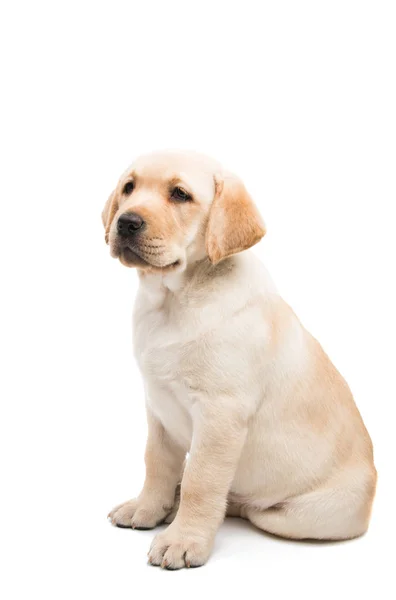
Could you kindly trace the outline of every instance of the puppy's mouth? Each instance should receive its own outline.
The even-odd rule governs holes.
[[[148,264],[146,260],[141,257],[134,251],[127,246],[119,249],[119,256],[120,260],[124,265],[129,266],[143,266]]]
[[[135,246],[132,247],[127,244],[123,244],[114,249],[113,256],[118,257],[122,264],[129,267],[135,267],[143,269],[158,270],[170,270],[176,268],[180,263],[179,259],[167,262],[165,255],[164,257],[160,251],[154,251],[151,247],[143,248]]]

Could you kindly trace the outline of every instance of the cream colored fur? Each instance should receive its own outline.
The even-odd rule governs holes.
[[[346,383],[322,349],[277,292],[264,266],[249,250],[240,252],[258,241],[266,230],[243,184],[211,160],[195,154],[167,152],[140,158],[123,176],[104,209],[103,219],[112,254],[128,266],[138,266],[140,285],[134,312],[134,348],[145,384],[148,425],[146,456],[146,479],[140,496],[115,508],[109,515],[115,525],[136,528],[151,528],[164,521],[172,523],[154,538],[148,562],[171,569],[202,565],[208,558],[218,529],[226,514],[246,518],[263,530],[288,538],[345,539],[359,536],[367,530],[376,482],[371,441]],[[147,225],[128,249],[120,248],[116,224],[120,214],[133,211],[143,216]],[[176,182],[193,197],[187,202],[175,202],[170,193]],[[135,189],[128,197],[122,192],[125,181],[135,181]]]

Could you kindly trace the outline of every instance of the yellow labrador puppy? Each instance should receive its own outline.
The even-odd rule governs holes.
[[[193,153],[165,152],[139,158],[124,174],[104,207],[103,220],[111,254],[126,266],[137,267],[140,285],[134,312],[134,348],[145,383],[148,430],[145,483],[139,497],[116,507],[109,515],[113,525],[147,530],[165,521],[171,524],[154,538],[149,554],[149,563],[171,569],[201,565],[208,559],[217,531],[226,514],[245,518],[261,529],[286,538],[347,539],[363,534],[368,526],[376,482],[372,443],[347,385],[316,340],[305,330],[294,313],[278,294],[264,266],[247,250],[265,235],[265,226],[242,182],[210,159]]]

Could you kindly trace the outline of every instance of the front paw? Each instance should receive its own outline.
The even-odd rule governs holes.
[[[192,533],[185,533],[176,526],[170,525],[166,530],[155,537],[148,554],[148,561],[151,565],[160,566],[169,570],[177,570],[185,567],[189,568],[202,566],[207,560],[210,554],[212,546],[212,541],[204,538],[200,535]]]
[[[111,520],[112,524],[122,528],[128,528],[144,530],[151,529],[163,522],[172,509],[172,506],[158,504],[158,501],[152,502],[138,498],[126,502],[117,506],[108,514],[108,518]]]

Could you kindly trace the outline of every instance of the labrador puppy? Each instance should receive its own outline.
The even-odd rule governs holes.
[[[170,525],[155,537],[149,552],[149,563],[171,569],[202,566],[209,557],[217,530],[226,515],[238,516],[275,535],[295,539],[343,540],[362,535],[368,527],[376,483],[372,444],[348,386],[321,347],[279,295],[262,263],[248,250],[265,235],[265,226],[243,183],[211,159],[192,153],[163,152],[139,158],[122,176],[106,204],[102,217],[111,254],[127,267],[137,267],[140,284],[134,312],[134,350],[145,383],[148,435],[145,457],[146,477],[140,496],[114,508],[108,515],[114,525],[146,530],[166,521]]]

